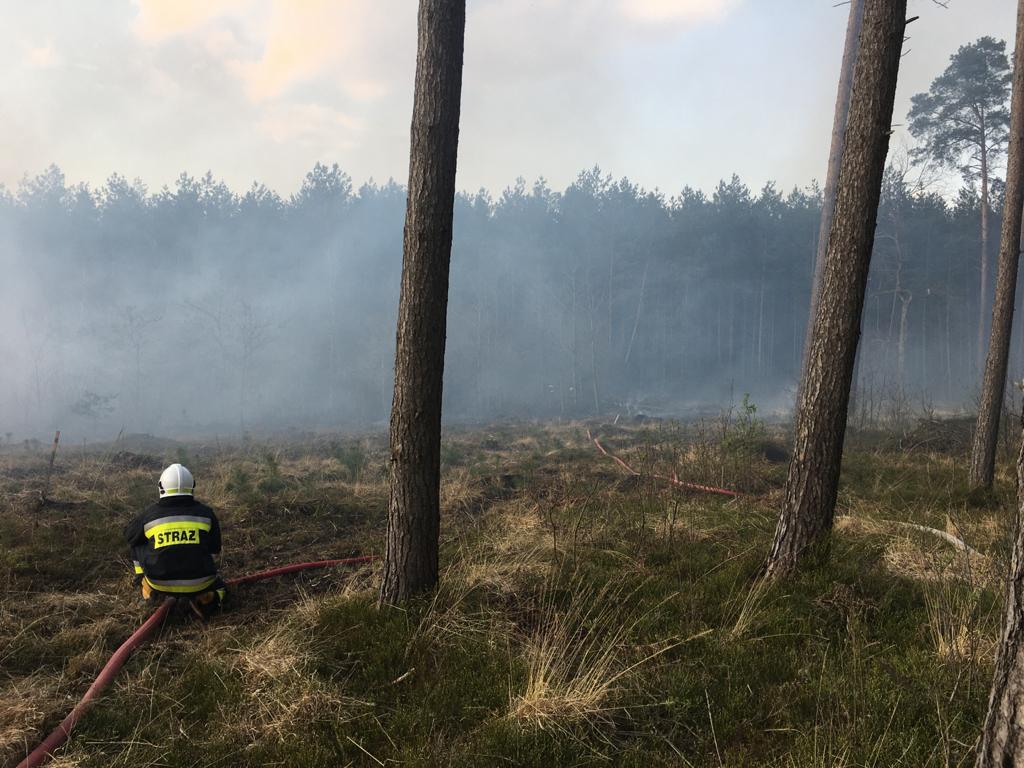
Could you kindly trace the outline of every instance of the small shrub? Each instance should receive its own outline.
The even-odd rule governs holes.
[[[749,393],[745,393],[738,413],[734,422],[727,431],[721,445],[724,453],[734,455],[750,456],[762,453],[764,444],[768,442],[764,422],[757,417],[757,406],[750,399]]]
[[[257,485],[257,490],[267,496],[271,496],[282,491],[286,488],[287,484],[281,473],[277,459],[273,454],[267,453],[263,456],[262,476]]]
[[[347,469],[349,481],[359,482],[367,465],[368,458],[366,450],[361,443],[349,443],[347,444],[334,446],[334,457]]]
[[[242,497],[250,495],[253,489],[251,476],[247,470],[242,466],[236,464],[230,469],[227,480],[225,484],[225,489],[229,492],[237,496]]]

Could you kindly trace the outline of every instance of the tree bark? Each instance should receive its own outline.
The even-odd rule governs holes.
[[[1024,67],[1021,63],[1024,47],[1019,9],[1017,37],[1012,87],[1010,136],[1008,150],[1006,191],[1002,222],[996,288],[988,350],[985,366],[977,422],[973,440],[970,470],[970,484],[975,487],[991,487],[993,481],[1000,415],[1003,402],[1009,357],[1021,238],[1022,207],[1024,203],[1024,179],[1021,174],[1024,156]]]
[[[418,40],[407,205],[403,244],[403,265],[397,330],[394,389],[390,425],[390,493],[385,557],[380,595],[381,604],[396,604],[437,585],[438,565],[441,415],[447,305],[458,140],[465,20],[465,0],[420,0],[418,18]]]
[[[895,92],[906,20],[906,0],[865,0],[863,19],[848,122],[838,180],[835,213],[831,225],[818,306],[797,409],[794,449],[775,537],[765,565],[766,577],[776,577],[792,571],[801,560],[826,555],[832,527],[852,377],[877,216],[883,171],[888,150]]]
[[[989,228],[988,224],[989,190],[987,147],[984,125],[984,117],[982,117],[981,170],[981,209],[980,213],[981,225],[981,236],[979,306],[976,363],[978,370],[982,368],[985,340],[986,299],[987,295],[988,269],[988,242]]]
[[[849,114],[854,72],[858,53],[858,43],[863,22],[864,0],[851,0],[845,41],[834,113],[834,117],[825,187],[823,191],[822,206],[812,282],[809,318],[806,328],[801,366],[806,367],[811,342],[814,318],[816,314],[830,232],[835,208],[836,192],[845,135]]]
[[[1004,622],[988,709],[978,750],[976,765],[980,768],[1000,768],[1024,765],[1024,529],[1021,518],[1024,513],[1024,443],[1017,462],[1018,497],[1010,575],[1004,609]]]

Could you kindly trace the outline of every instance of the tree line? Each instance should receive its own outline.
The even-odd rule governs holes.
[[[18,432],[75,422],[142,431],[361,424],[383,421],[389,404],[405,190],[395,183],[354,185],[338,166],[317,165],[288,200],[259,185],[239,195],[208,173],[199,179],[183,174],[173,186],[154,193],[115,174],[100,189],[68,185],[54,166],[0,198],[0,241],[6,254],[8,333],[1,342],[8,366],[0,410]],[[584,171],[562,192],[520,180],[499,194],[459,194],[455,201],[445,394],[445,415],[456,420],[507,416],[574,416],[643,410],[679,413],[704,405],[717,406],[729,391],[787,410],[800,368],[822,201],[817,185],[784,193],[771,183],[753,191],[735,175],[707,194],[688,187],[670,197],[594,169]],[[859,376],[864,389],[954,405],[969,402],[978,386],[977,349],[979,192],[967,185],[952,202],[921,186],[917,171],[900,157],[886,170],[865,307]],[[205,372],[203,379],[166,393],[165,378],[185,359]],[[1024,349],[1018,339],[1010,359],[1013,376],[1024,370]],[[998,223],[1001,207],[997,197],[989,218]]]

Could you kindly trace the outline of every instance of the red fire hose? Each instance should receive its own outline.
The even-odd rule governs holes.
[[[53,752],[69,739],[70,733],[90,704],[110,683],[126,662],[133,651],[149,639],[160,627],[175,602],[175,598],[167,598],[156,610],[115,652],[79,702],[56,728],[19,764],[16,768],[35,768],[42,765],[53,756]],[[240,585],[267,579],[286,574],[309,569],[341,565],[368,563],[374,560],[379,556],[370,555],[357,557],[293,564],[227,580],[228,585]]]
[[[226,582],[229,586],[233,586],[255,582],[303,570],[340,565],[351,565],[371,562],[379,558],[376,554],[356,557],[292,564],[231,579]]]
[[[656,474],[649,475],[677,487],[695,491],[720,495],[736,498],[741,495],[737,492],[732,490],[682,481],[677,476],[674,472],[672,477]],[[634,476],[642,475],[623,460],[607,451],[596,437],[588,430],[587,435],[600,453],[610,458]]]

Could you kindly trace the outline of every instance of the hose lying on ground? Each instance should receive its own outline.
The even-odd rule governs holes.
[[[53,752],[69,740],[70,733],[90,704],[110,683],[126,662],[133,651],[144,643],[159,629],[175,602],[175,598],[167,598],[156,610],[115,652],[79,702],[64,719],[16,768],[35,768],[42,765],[53,756]],[[369,555],[350,558],[298,563],[230,579],[226,583],[231,586],[255,582],[294,572],[316,568],[365,563],[377,560],[379,556]]]
[[[967,544],[963,539],[944,531],[910,522],[887,520],[876,521],[892,527],[899,527],[919,531],[940,538],[962,552],[980,559],[986,559],[985,555]],[[679,487],[704,492],[736,497],[741,495],[736,491],[680,481],[674,472],[672,477],[656,474],[648,475]],[[606,450],[597,438],[588,430],[587,435],[601,454],[610,458],[632,475],[638,477],[642,474],[636,470],[622,459]],[[850,516],[845,516],[850,520],[857,519]]]
[[[674,473],[672,477],[656,474],[650,476],[668,483],[674,486],[690,490],[726,496],[736,498],[740,496],[738,492],[726,489],[682,481]],[[601,444],[597,437],[593,436],[588,429],[587,434],[589,439],[593,442],[599,452],[613,460],[634,476],[640,476],[641,474],[620,458],[608,452]]]

